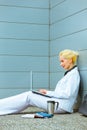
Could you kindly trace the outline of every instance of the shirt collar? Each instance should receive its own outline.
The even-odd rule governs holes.
[[[64,74],[64,76],[69,72],[75,68],[76,67],[78,66],[76,65],[74,67],[73,65],[73,69],[72,67],[71,69],[66,71]]]

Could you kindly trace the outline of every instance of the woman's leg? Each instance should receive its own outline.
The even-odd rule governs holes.
[[[17,95],[2,99],[0,99],[0,115],[11,114],[12,113],[16,113],[21,111],[28,107],[29,103],[28,105],[27,99],[28,95],[29,92],[24,92],[24,93]]]
[[[36,94],[35,94],[30,91],[29,92],[25,92],[21,94],[6,98],[2,99],[0,99],[0,115],[4,115],[8,114],[17,113],[21,111],[26,109],[27,107],[31,106],[35,106],[40,108],[47,109],[47,101],[49,98]]]

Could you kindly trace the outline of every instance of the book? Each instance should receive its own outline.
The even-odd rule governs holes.
[[[53,114],[49,114],[45,112],[38,112],[34,114],[25,114],[20,117],[27,118],[49,118],[53,117]]]

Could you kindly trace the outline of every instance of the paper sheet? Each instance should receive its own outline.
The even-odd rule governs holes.
[[[26,118],[34,118],[35,114],[24,114],[26,115],[22,115],[21,117]]]

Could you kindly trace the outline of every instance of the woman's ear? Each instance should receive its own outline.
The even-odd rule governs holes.
[[[69,59],[70,64],[74,63],[73,62],[73,59],[71,59],[73,58]]]

